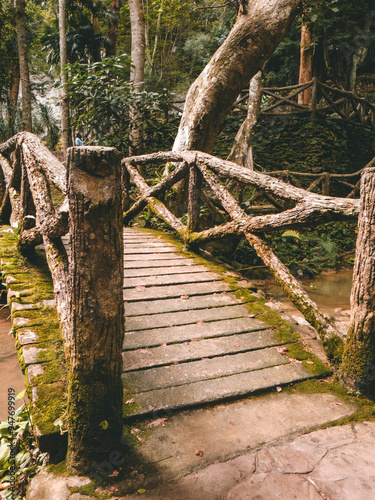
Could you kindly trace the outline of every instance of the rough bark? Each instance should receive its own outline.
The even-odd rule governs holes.
[[[312,36],[310,31],[307,25],[303,23],[301,31],[300,54],[299,80],[299,84],[304,84],[310,82],[312,79],[312,57],[313,53],[312,46]],[[298,95],[298,103],[304,105],[309,105],[311,102],[311,95],[312,91],[311,86]]]
[[[48,178],[48,170],[53,169],[53,165],[48,162],[48,155],[44,155],[46,150],[51,157],[53,156],[40,142],[38,138],[32,134],[26,133],[18,134],[20,140],[21,162],[25,166],[32,196],[36,211],[38,222],[52,219],[55,215],[55,211],[51,199]],[[55,299],[57,311],[65,342],[69,345],[68,316],[69,309],[68,268],[68,259],[65,248],[59,238],[53,239],[43,233],[43,242],[46,253],[48,265],[53,279]],[[57,161],[56,168],[60,167],[65,171],[61,164]],[[47,159],[49,169],[44,169]],[[40,147],[35,147],[39,143]]]
[[[0,152],[5,158],[9,159],[13,152],[18,151],[25,144],[32,157],[33,161],[40,171],[44,172],[49,182],[66,195],[67,189],[67,180],[66,169],[62,163],[56,158],[40,140],[36,135],[26,132],[20,132],[4,143],[0,145]],[[18,164],[19,170],[18,175],[21,175],[20,164],[19,166],[17,161],[13,168],[16,169]]]
[[[227,38],[214,55],[203,71],[190,88],[186,100],[183,114],[173,148],[175,151],[196,149],[207,152],[211,151],[218,132],[229,110],[240,92],[268,59],[284,36],[295,15],[300,0],[249,0],[247,7],[240,12],[236,22]]]
[[[309,202],[312,207],[316,206],[328,211],[335,210],[344,216],[354,217],[358,215],[359,211],[359,200],[354,199],[330,197],[308,192],[300,188],[294,186],[268,175],[242,168],[235,164],[203,153],[197,152],[197,165],[205,164],[217,174],[224,177],[232,177],[246,184],[255,186],[284,200],[288,200],[298,202]]]
[[[110,45],[109,46],[106,53],[107,57],[116,55],[117,42],[118,30],[118,20],[122,4],[122,0],[111,0],[111,16],[109,20],[108,36],[110,41]]]
[[[375,265],[375,167],[370,167],[364,171],[361,181],[361,208],[358,221],[358,232],[355,262],[353,273],[353,282],[351,294],[351,319],[344,351],[342,364],[340,369],[342,377],[348,387],[361,390],[372,394],[372,396],[375,392]]]
[[[129,4],[131,27],[131,61],[132,63],[130,75],[130,79],[134,87],[134,92],[138,93],[143,91],[144,87],[145,55],[145,20],[142,3],[142,0],[129,0]],[[143,142],[143,124],[141,118],[136,110],[132,109],[130,114],[131,122],[130,140],[131,144],[130,150],[130,154],[133,154],[139,150]]]
[[[121,169],[119,153],[113,148],[82,147],[70,149],[68,157],[69,180],[70,228],[71,259],[70,264],[70,280],[73,285],[70,310],[71,332],[68,402],[68,417],[69,425],[67,462],[70,468],[81,473],[91,472],[95,467],[94,461],[106,458],[118,445],[122,432],[122,358],[121,353],[124,334],[122,198],[121,189]]]
[[[66,66],[68,62],[67,53],[66,26],[66,0],[59,0],[59,31],[60,53],[60,75],[62,87],[61,91],[62,95],[61,102],[61,121],[62,143],[64,158],[66,157],[67,148],[72,145],[70,126],[69,98],[68,75]]]
[[[19,239],[19,245],[22,251],[43,243],[43,234],[52,239],[60,237],[68,233],[69,227],[68,228],[69,210],[67,198],[56,214],[46,219],[38,226],[22,232]]]
[[[194,231],[197,227],[199,222],[199,218],[201,202],[202,176],[200,172],[195,165],[196,164],[191,164],[190,167],[189,177],[188,194],[188,216],[187,231],[189,232]]]
[[[260,71],[250,80],[247,116],[236,135],[232,148],[227,160],[238,164],[247,168],[253,169],[252,144],[253,130],[257,122],[260,110],[262,90],[261,84],[262,76],[262,72]]]
[[[310,225],[314,226],[331,221],[344,220],[348,220],[349,217],[342,214],[341,210],[329,209],[325,209],[324,204],[320,205],[311,205],[307,202],[298,204],[292,209],[286,210],[280,213],[262,215],[250,217],[247,216],[243,219],[226,223],[226,224],[202,231],[199,233],[192,233],[189,237],[189,241],[196,243],[205,243],[217,239],[224,238],[230,236],[240,236],[245,231],[249,231],[256,234],[281,230],[296,229]],[[353,215],[351,218],[355,220],[357,216]]]
[[[25,0],[15,0],[16,14],[16,24],[18,48],[19,61],[22,95],[22,122],[23,130],[31,132],[32,128],[31,92],[29,69],[26,38],[25,15]]]

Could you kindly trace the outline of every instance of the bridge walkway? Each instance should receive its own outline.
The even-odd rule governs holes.
[[[123,383],[129,395],[125,405],[126,415],[141,417],[151,413],[155,416],[182,408],[218,402],[259,392],[307,379],[313,376],[310,366],[314,361],[300,362],[290,354],[291,346],[298,339],[280,335],[277,328],[259,320],[244,301],[236,297],[234,288],[223,280],[223,276],[180,252],[175,245],[149,231],[126,227],[124,234],[125,275],[124,279],[125,327],[126,331],[123,349]]]

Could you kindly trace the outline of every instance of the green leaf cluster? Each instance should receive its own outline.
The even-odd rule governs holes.
[[[166,106],[167,102],[170,97],[166,90],[159,92],[135,92],[132,84],[129,80],[130,64],[130,57],[125,53],[120,56],[107,58],[100,62],[89,65],[76,63],[68,67],[71,98],[72,125],[83,134],[85,144],[97,144],[115,147],[127,155],[131,146],[133,151],[141,150],[145,152],[171,148],[177,128],[176,115],[168,116]],[[134,117],[142,125],[144,139],[142,144],[136,144],[131,138],[131,128]]]
[[[47,454],[41,454],[36,446],[32,428],[32,420],[29,406],[24,399],[25,391],[23,391],[16,396],[16,400],[23,399],[23,405],[16,410],[11,421],[0,422],[0,483],[4,500],[12,500],[15,498],[23,498],[28,481],[40,471],[47,459]]]

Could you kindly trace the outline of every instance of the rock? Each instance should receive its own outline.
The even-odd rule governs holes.
[[[39,343],[38,342],[39,339],[37,333],[33,330],[29,329],[21,329],[17,331],[17,337],[19,344],[23,346],[23,345]],[[21,319],[23,318],[18,318]]]
[[[27,318],[18,317],[13,319],[13,326],[15,327],[19,327],[27,325],[30,321],[30,320],[31,319]]]
[[[55,476],[54,474],[43,471],[32,479],[27,491],[26,500],[68,500],[70,496],[70,491],[67,485],[66,479]]]
[[[44,373],[44,370],[42,366],[43,365],[37,364],[33,365],[28,366],[27,371],[28,380],[30,385],[34,384],[33,383],[33,380],[35,377]]]

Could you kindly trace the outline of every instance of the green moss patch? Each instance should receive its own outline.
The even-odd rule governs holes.
[[[37,398],[32,407],[33,422],[42,434],[58,433],[59,429],[53,423],[66,412],[66,369],[63,340],[55,306],[54,308],[40,307],[36,309],[16,311],[12,314],[12,321],[16,318],[25,318],[30,321],[24,326],[17,326],[13,324],[12,331],[15,337],[19,329],[32,328],[38,336],[37,347],[48,350],[41,358],[40,363],[44,370],[43,374],[34,377],[30,386],[26,375],[25,383],[30,399],[32,388],[37,386]],[[17,238],[9,230],[11,229],[3,226],[3,230],[0,234],[0,253],[2,277],[4,283],[9,274],[13,279],[8,284],[8,289],[16,293],[10,298],[10,305],[14,302],[25,304],[34,304],[53,299],[53,285],[44,252],[38,251],[26,260],[18,251]],[[23,348],[17,343],[19,363],[24,373],[26,368],[22,353]],[[47,358],[49,362],[42,362]],[[17,294],[21,291],[25,293]]]

